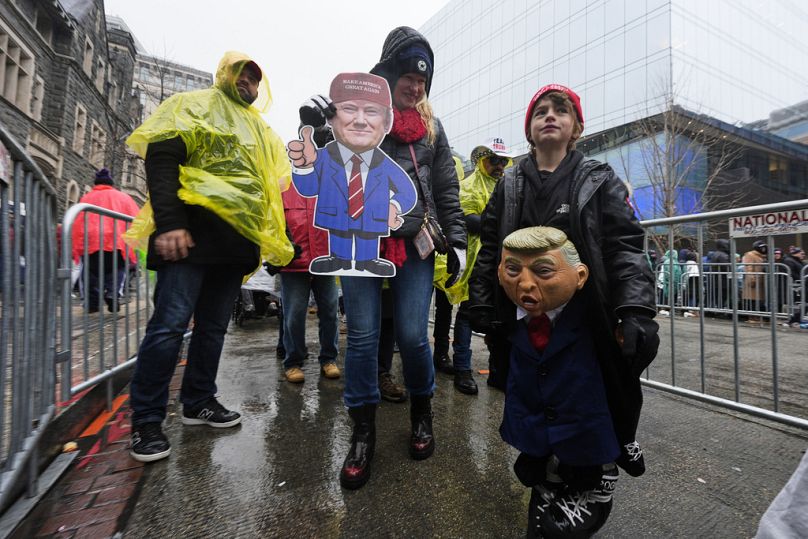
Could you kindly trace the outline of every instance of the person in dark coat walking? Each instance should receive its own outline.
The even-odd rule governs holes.
[[[804,298],[802,296],[802,273],[805,262],[805,253],[803,249],[791,245],[788,250],[788,254],[783,258],[783,263],[788,267],[793,288],[794,310],[789,319],[788,324],[793,327],[798,327],[801,321],[801,304]]]

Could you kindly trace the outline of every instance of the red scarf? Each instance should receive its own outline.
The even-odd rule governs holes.
[[[421,139],[425,136],[427,131],[426,126],[421,116],[416,109],[413,108],[400,111],[394,107],[393,112],[394,117],[392,129],[389,134],[398,141],[405,143],[411,143]]]

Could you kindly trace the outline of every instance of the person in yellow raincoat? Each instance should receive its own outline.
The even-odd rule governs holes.
[[[498,180],[503,176],[505,168],[512,166],[512,158],[502,138],[495,137],[474,148],[471,153],[471,159],[475,164],[475,170],[460,183],[460,201],[464,214],[468,233],[467,262],[465,271],[458,281],[449,287],[445,286],[448,275],[446,268],[446,256],[437,256],[435,263],[435,287],[444,291],[451,304],[460,304],[455,320],[454,328],[452,368],[454,375],[454,387],[462,393],[471,395],[478,394],[478,387],[472,375],[471,364],[471,341],[472,331],[466,314],[465,303],[469,298],[468,283],[480,245],[480,217]]]
[[[259,66],[243,53],[227,52],[218,65],[214,88],[177,94],[166,100],[126,141],[145,160],[149,199],[125,237],[132,245],[148,241],[147,267],[157,272],[153,312],[140,347],[130,392],[132,415],[132,458],[145,463],[168,457],[171,447],[160,426],[166,415],[168,389],[185,331],[193,315],[194,325],[180,394],[183,424],[231,427],[241,422],[240,413],[226,409],[216,400],[216,378],[224,337],[232,309],[243,279],[260,267],[262,258],[275,266],[285,265],[293,258],[293,248],[286,235],[280,187],[289,183],[290,169],[283,143],[259,115],[272,103],[268,84]]]

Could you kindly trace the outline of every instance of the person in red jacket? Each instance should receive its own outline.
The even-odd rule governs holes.
[[[137,260],[135,252],[124,243],[123,235],[127,228],[127,221],[88,212],[81,212],[77,217],[72,233],[72,251],[74,260],[81,260],[85,253],[88,253],[87,270],[89,272],[88,313],[99,312],[102,296],[110,313],[119,311],[118,298],[123,287],[129,263],[136,264]],[[83,196],[79,202],[93,205],[134,217],[139,211],[137,204],[129,195],[115,188],[113,179],[107,167],[96,171],[94,188]],[[87,238],[85,243],[85,222]],[[103,289],[99,286],[103,279]]]
[[[283,321],[283,346],[286,350],[283,365],[287,381],[294,383],[303,383],[305,378],[302,367],[307,354],[306,339],[306,319],[310,294],[313,292],[317,307],[320,346],[319,361],[321,374],[328,379],[337,379],[342,375],[336,364],[338,352],[338,309],[339,295],[335,276],[309,274],[309,265],[314,258],[329,255],[328,231],[312,226],[317,199],[302,197],[292,184],[282,195],[287,228],[294,244],[300,247],[300,256],[282,269],[280,274],[281,286],[281,298],[284,312]]]

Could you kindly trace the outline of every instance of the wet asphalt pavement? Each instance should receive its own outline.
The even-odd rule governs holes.
[[[242,329],[231,325],[218,377],[220,401],[244,414],[243,425],[230,429],[182,426],[173,405],[165,427],[174,452],[168,459],[148,466],[139,496],[125,533],[126,538],[196,537],[524,537],[529,491],[515,480],[511,467],[517,453],[502,442],[497,432],[503,405],[503,393],[487,388],[482,375],[475,374],[481,392],[476,398],[457,393],[449,376],[438,374],[438,388],[433,401],[437,447],[434,457],[419,463],[408,458],[408,404],[381,403],[377,416],[377,445],[370,482],[358,491],[342,490],[337,475],[349,443],[350,423],[341,401],[342,381],[321,379],[317,362],[316,317],[309,316],[310,358],[305,364],[306,382],[298,386],[287,383],[275,354],[277,319],[249,320]],[[808,445],[808,433],[648,389],[640,434],[649,470],[641,479],[620,474],[611,518],[597,537],[752,537],[763,512],[792,473]],[[475,369],[484,368],[487,357],[481,338],[473,338]],[[393,363],[401,381],[398,354]]]

